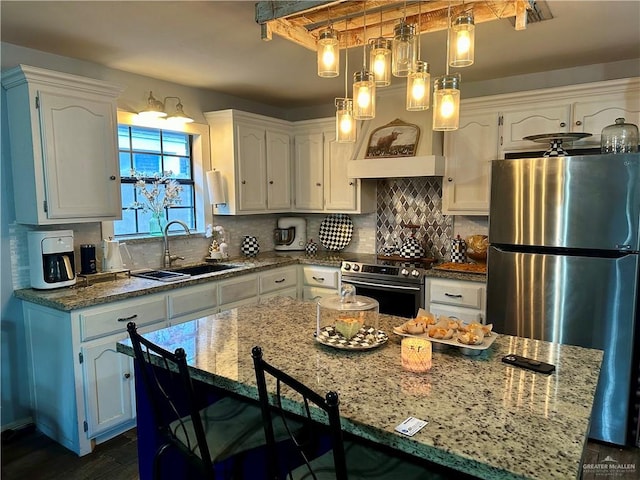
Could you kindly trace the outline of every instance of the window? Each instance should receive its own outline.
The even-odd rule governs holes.
[[[121,124],[118,127],[118,138],[122,204],[122,220],[114,221],[114,234],[119,236],[128,235],[143,235],[149,233],[151,214],[140,209],[130,208],[136,201],[144,202],[144,198],[138,198],[139,192],[134,186],[138,179],[131,174],[132,168],[146,183],[151,184],[156,177],[161,177],[164,172],[171,172],[171,177],[182,186],[182,190],[179,203],[166,209],[165,213],[167,221],[180,220],[186,223],[192,231],[197,229],[196,200],[196,187],[194,178],[193,135],[188,133],[137,126]]]

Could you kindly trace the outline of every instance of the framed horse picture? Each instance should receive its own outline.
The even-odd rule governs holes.
[[[386,125],[377,128],[372,132],[370,136],[365,158],[398,157],[411,156],[415,157],[420,134],[420,129],[418,125],[406,123],[396,118],[395,120]]]

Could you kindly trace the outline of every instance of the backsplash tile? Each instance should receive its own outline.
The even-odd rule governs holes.
[[[423,243],[428,255],[441,260],[449,255],[450,240],[453,234],[453,216],[442,215],[442,177],[414,177],[410,178],[392,178],[379,180],[377,186],[377,220],[376,239],[378,252],[388,242],[395,243],[399,247],[402,243],[412,232],[406,225],[411,224],[420,226],[415,231],[416,238]]]

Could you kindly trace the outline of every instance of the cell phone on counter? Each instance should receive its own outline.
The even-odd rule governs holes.
[[[542,362],[534,359],[513,354],[509,354],[502,358],[502,362],[506,363],[510,365],[526,369],[545,374],[551,374],[555,369],[555,365]]]

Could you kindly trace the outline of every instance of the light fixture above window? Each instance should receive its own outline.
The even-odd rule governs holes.
[[[138,115],[146,119],[165,119],[168,121],[178,124],[192,123],[193,119],[185,114],[181,101],[179,97],[171,96],[165,97],[163,102],[156,99],[150,90],[147,106],[145,110],[141,111]],[[166,109],[166,103],[168,99],[173,99],[177,100],[174,111],[170,114],[167,114]]]

